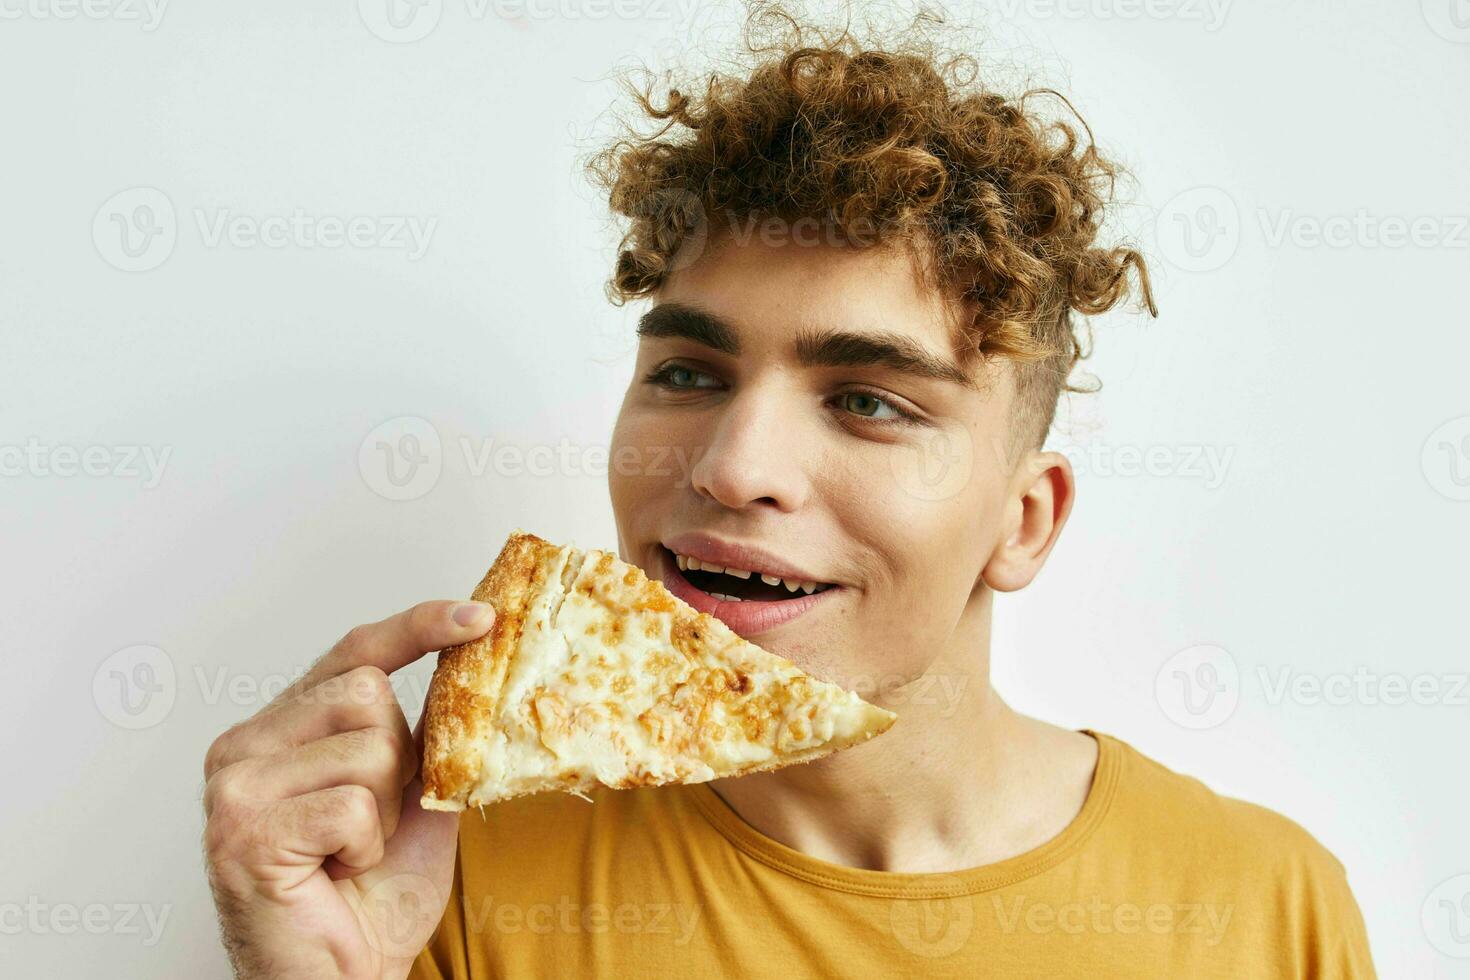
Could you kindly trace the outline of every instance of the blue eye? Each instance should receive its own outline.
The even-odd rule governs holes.
[[[882,399],[870,394],[861,392],[854,392],[839,396],[839,405],[845,410],[862,417],[878,419],[898,419],[904,417],[899,411]]]
[[[683,365],[671,364],[659,368],[650,373],[646,379],[649,382],[673,390],[687,390],[718,387],[720,382],[711,375]]]

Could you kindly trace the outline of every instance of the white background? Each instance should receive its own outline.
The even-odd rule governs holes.
[[[466,595],[513,525],[593,547],[615,543],[603,477],[584,473],[605,441],[630,367],[632,316],[603,299],[614,239],[601,204],[576,168],[617,96],[608,71],[637,57],[661,63],[695,38],[723,46],[733,21],[668,0],[521,4],[432,3],[396,34],[378,2],[170,3],[155,24],[143,5],[0,0],[0,448],[0,605],[5,671],[0,704],[8,744],[0,768],[0,957],[8,976],[225,977],[200,858],[201,758],[210,739],[352,626],[426,598]],[[1034,588],[999,603],[995,682],[1017,706],[1063,724],[1109,731],[1170,766],[1299,820],[1347,865],[1383,977],[1470,977],[1470,902],[1456,914],[1469,874],[1467,763],[1466,553],[1470,551],[1470,336],[1462,306],[1470,254],[1465,97],[1470,87],[1470,14],[1463,0],[1199,2],[1011,2],[955,9],[999,84],[1053,83],[1071,95],[1103,145],[1135,172],[1119,221],[1153,256],[1160,320],[1122,311],[1097,322],[1100,395],[1076,400],[1058,444],[1077,454],[1081,498],[1063,542]],[[212,239],[218,220],[250,224],[298,210],[314,219],[433,222],[426,250]],[[488,439],[493,447],[569,447],[550,475],[471,466]],[[420,481],[396,501],[377,442],[396,451],[426,425]],[[130,259],[116,221],[148,218],[167,232]],[[1339,704],[1293,693],[1292,684],[1357,673]],[[1389,675],[1418,682],[1432,703],[1382,703]],[[125,924],[121,905],[168,915],[154,944],[142,911]],[[68,448],[92,455],[94,475],[66,475]],[[95,934],[65,918],[97,902]],[[150,479],[143,452],[168,453],[160,480]],[[1384,243],[1418,218],[1420,242]]]

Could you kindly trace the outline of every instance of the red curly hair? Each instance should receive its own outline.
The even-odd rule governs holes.
[[[679,265],[680,247],[707,232],[711,216],[819,219],[848,243],[905,246],[924,256],[927,281],[957,305],[963,325],[954,347],[962,362],[1005,357],[1016,365],[1016,443],[1039,447],[1049,431],[1060,395],[1078,361],[1088,355],[1084,325],[1073,317],[1107,312],[1129,293],[1132,268],[1150,314],[1157,315],[1144,259],[1134,248],[1096,243],[1121,167],[1099,154],[1088,127],[1065,98],[1052,89],[1032,89],[1013,100],[977,84],[979,65],[969,54],[949,54],[925,31],[944,22],[940,15],[921,11],[907,32],[876,47],[862,45],[845,26],[834,38],[801,23],[779,3],[748,0],[743,41],[752,62],[736,74],[710,73],[699,95],[671,86],[662,104],[655,104],[651,77],[641,86],[622,80],[644,115],[658,124],[650,134],[629,130],[594,155],[586,166],[616,214],[628,219],[607,293],[616,305],[652,294]],[[1045,93],[1065,103],[1086,135],[1086,144],[1067,120],[1047,122],[1025,108],[1029,97]]]

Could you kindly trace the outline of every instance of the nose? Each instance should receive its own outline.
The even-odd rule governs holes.
[[[778,403],[779,393],[748,389],[732,397],[716,417],[706,448],[690,471],[690,484],[696,492],[730,509],[769,508],[782,512],[794,512],[804,504],[811,489],[805,467],[808,459],[816,453],[818,447],[801,445],[804,437],[791,412],[782,410]]]

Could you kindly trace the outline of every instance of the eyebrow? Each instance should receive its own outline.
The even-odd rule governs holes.
[[[976,382],[958,365],[929,351],[910,337],[890,332],[861,333],[824,329],[800,331],[796,336],[795,349],[798,361],[805,366],[881,366],[916,376],[942,380],[974,388]],[[742,351],[737,332],[729,322],[714,314],[683,303],[666,302],[653,307],[641,316],[637,330],[639,337],[674,338],[684,339],[732,356]]]
[[[738,355],[741,349],[737,334],[727,322],[713,314],[685,304],[674,302],[665,302],[653,307],[641,316],[637,330],[639,337],[670,338],[685,339],[730,355]]]
[[[855,333],[824,329],[802,332],[797,335],[796,346],[798,360],[804,365],[849,366],[877,365],[916,376],[947,381],[967,387],[975,387],[974,379],[956,364],[936,355],[908,336],[891,333]]]

